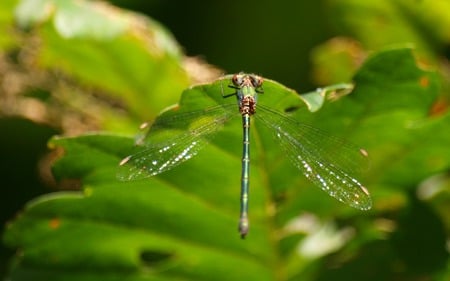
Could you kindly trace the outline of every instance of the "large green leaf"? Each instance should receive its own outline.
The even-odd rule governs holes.
[[[4,237],[7,244],[20,249],[11,273],[11,280],[100,280],[291,280],[306,279],[330,269],[321,263],[321,257],[342,248],[335,259],[340,263],[351,263],[358,257],[367,258],[362,254],[381,233],[372,217],[379,212],[399,208],[407,201],[406,193],[428,177],[450,168],[449,125],[449,113],[435,114],[431,110],[439,92],[435,75],[417,68],[410,49],[393,49],[376,54],[365,63],[355,77],[355,91],[332,102],[326,101],[318,112],[311,113],[295,92],[273,81],[267,80],[258,102],[338,136],[344,137],[365,147],[371,155],[371,169],[361,179],[372,193],[375,205],[372,212],[366,213],[345,206],[327,196],[317,188],[313,188],[283,156],[270,134],[256,123],[252,128],[252,138],[250,211],[251,229],[247,240],[240,240],[237,231],[237,226],[241,156],[241,126],[239,118],[227,125],[197,157],[165,173],[140,181],[120,182],[115,178],[118,161],[128,154],[134,142],[134,138],[108,134],[93,134],[67,138],[54,138],[50,145],[64,148],[65,154],[54,166],[54,172],[58,179],[79,179],[83,191],[60,192],[38,198],[29,204],[18,218],[9,225]],[[189,111],[228,102],[221,94],[228,90],[229,81],[225,79],[184,90],[177,112]],[[301,225],[306,211],[315,214],[316,219],[323,222],[322,231],[307,233]],[[321,240],[310,250],[306,250],[320,232]],[[342,228],[335,225],[333,220],[341,220]],[[354,278],[350,271],[342,280]],[[376,270],[377,263],[365,270]],[[347,229],[354,235],[350,241]],[[374,280],[364,272],[367,280]]]

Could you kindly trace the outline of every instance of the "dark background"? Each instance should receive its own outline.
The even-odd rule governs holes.
[[[324,1],[198,1],[140,1],[136,0],[128,1],[120,0],[110,2],[128,9],[132,9],[146,14],[160,22],[170,30],[189,56],[199,56],[209,63],[222,69],[227,73],[235,73],[240,71],[253,72],[278,81],[299,91],[309,90],[313,87],[310,74],[310,52],[313,47],[336,35],[337,31],[328,20],[327,11],[327,6]]]

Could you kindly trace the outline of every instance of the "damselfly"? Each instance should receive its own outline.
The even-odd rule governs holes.
[[[346,141],[329,135],[315,128],[295,120],[280,112],[269,107],[257,104],[259,94],[263,93],[263,78],[253,74],[240,73],[223,78],[232,80],[230,86],[235,91],[229,94],[221,93],[224,98],[236,95],[238,103],[238,111],[234,103],[218,105],[200,110],[164,115],[155,120],[145,139],[141,140],[137,152],[125,158],[120,162],[118,176],[120,180],[134,180],[153,176],[171,169],[196,155],[201,148],[231,119],[236,116],[242,116],[243,140],[239,231],[242,238],[246,236],[249,230],[248,208],[249,190],[250,156],[250,120],[252,116],[268,128],[294,164],[310,181],[330,195],[340,201],[358,209],[366,210],[371,208],[371,199],[367,189],[350,174],[359,169],[361,164],[367,161],[367,152]],[[184,132],[169,136],[156,136],[167,129],[184,127]]]

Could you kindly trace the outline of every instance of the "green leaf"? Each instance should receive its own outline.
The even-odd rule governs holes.
[[[398,0],[372,0],[366,1],[348,0],[342,1],[330,0],[329,5],[330,18],[333,22],[333,26],[337,27],[344,33],[351,37],[356,38],[368,49],[379,49],[389,45],[411,43],[416,47],[419,53],[433,60],[437,59],[436,51],[445,47],[450,41],[450,36],[448,32],[450,25],[450,21],[448,14],[450,7],[450,1],[420,1]]]
[[[70,77],[76,78],[81,85],[85,85],[121,101],[130,113],[142,120],[152,118],[163,108],[177,101],[179,93],[188,85],[188,77],[182,67],[180,47],[169,32],[162,26],[148,17],[119,9],[102,2],[87,1],[22,0],[16,10],[16,18],[20,26],[35,29],[40,39],[40,44],[35,58],[39,65],[48,69],[55,69],[61,71]]]
[[[311,55],[311,59],[313,63],[313,79],[320,85],[326,85],[332,83],[337,83],[350,80],[366,56],[365,52],[357,41],[347,38],[336,37],[314,48]]]
[[[351,84],[340,83],[322,88],[319,88],[315,91],[306,93],[301,95],[301,97],[305,102],[307,104],[308,108],[311,112],[315,112],[321,108],[327,98],[335,99],[344,95],[348,94],[353,90],[354,86]]]
[[[15,40],[12,26],[14,19],[12,11],[16,3],[16,0],[3,0],[0,4],[0,34],[3,34],[0,37],[0,49],[2,51],[11,47],[16,43]]]
[[[54,138],[50,145],[63,148],[64,154],[54,166],[54,173],[60,179],[81,179],[82,191],[61,192],[41,197],[28,204],[19,217],[8,226],[4,239],[8,245],[21,249],[11,273],[11,280],[33,279],[72,280],[171,280],[175,279],[208,280],[293,280],[304,279],[329,270],[323,257],[333,252],[337,261],[345,263],[359,258],[376,238],[382,236],[371,216],[393,208],[401,208],[398,197],[408,200],[406,194],[426,178],[450,168],[448,127],[450,117],[448,111],[435,115],[431,110],[438,96],[437,80],[434,74],[417,68],[411,49],[391,49],[372,55],[354,77],[355,91],[331,101],[326,99],[319,111],[311,113],[295,92],[271,80],[264,81],[264,94],[260,95],[258,102],[338,136],[346,138],[365,147],[371,155],[371,169],[361,179],[372,193],[375,205],[371,213],[360,212],[343,205],[311,186],[285,158],[270,134],[255,122],[252,132],[250,211],[251,229],[246,240],[240,240],[237,230],[242,137],[239,117],[228,125],[195,158],[169,171],[150,178],[137,181],[121,182],[116,179],[116,171],[119,161],[128,154],[134,142],[134,138],[107,134],[92,134],[69,138]],[[194,86],[185,90],[178,106],[162,114],[175,114],[235,101],[222,98],[228,92],[229,76],[211,83]],[[321,240],[310,252],[306,243],[312,243],[319,227]],[[318,228],[307,228],[311,223],[312,216]],[[340,225],[331,222],[338,220]]]

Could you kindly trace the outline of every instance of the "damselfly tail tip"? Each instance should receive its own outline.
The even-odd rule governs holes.
[[[240,219],[240,220],[238,229],[241,236],[241,239],[245,239],[246,235],[248,234],[249,228],[249,223],[247,218],[245,217],[243,218]]]

